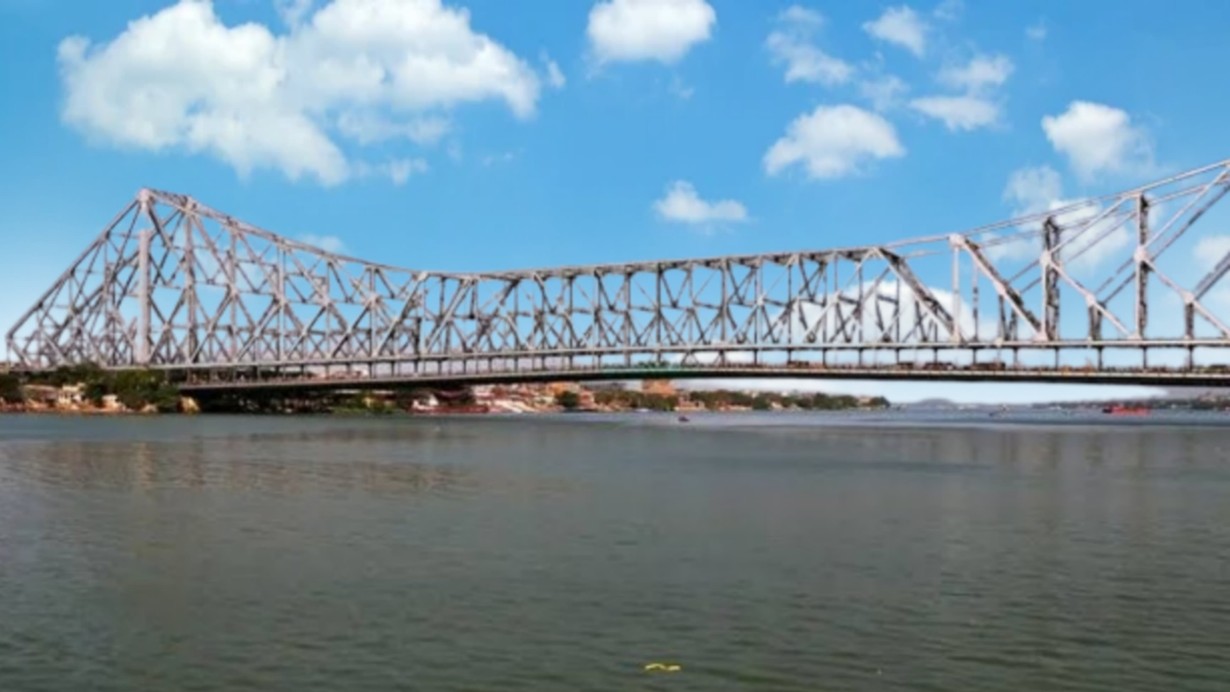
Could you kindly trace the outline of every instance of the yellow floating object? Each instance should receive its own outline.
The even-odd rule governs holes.
[[[682,666],[675,664],[670,664],[653,662],[645,665],[643,669],[647,672],[678,672],[682,670]]]

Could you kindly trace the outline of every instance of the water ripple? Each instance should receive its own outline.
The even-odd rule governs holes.
[[[0,690],[100,689],[271,690],[750,690],[1222,690],[1230,676],[1230,566],[1230,432],[1214,427],[1115,429],[1063,426],[968,428],[764,426],[743,430],[612,421],[256,419],[240,417],[128,421],[0,420]],[[683,672],[649,677],[641,666],[654,660],[679,661]]]

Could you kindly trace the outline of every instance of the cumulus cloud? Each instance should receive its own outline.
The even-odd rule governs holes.
[[[1126,258],[1124,251],[1133,241],[1128,225],[1107,221],[1095,223],[1068,241],[1069,227],[1093,220],[1104,210],[1099,205],[1091,204],[1080,208],[1055,215],[1056,224],[1065,229],[1060,242],[1067,242],[1061,247],[1060,256],[1072,262],[1070,269],[1076,271],[1093,269],[1111,258]],[[1064,198],[1062,178],[1058,172],[1048,166],[1019,168],[1010,175],[1003,194],[1004,200],[1010,203],[1016,216],[1026,216],[1057,210],[1074,205],[1081,200]],[[1034,257],[1041,251],[1041,239],[1039,233],[1020,237],[1017,241],[990,248],[993,256]],[[1035,222],[1022,228],[1036,232],[1041,229],[1041,223]]]
[[[907,284],[885,279],[874,291],[868,290],[861,321],[850,320],[845,327],[852,331],[860,327],[864,343],[882,341],[886,336],[896,340],[896,334],[890,330],[885,334],[876,323],[875,301],[896,301],[899,297],[900,325],[916,325],[920,321],[927,325],[934,324],[938,329],[940,339],[946,340],[952,337],[950,330],[942,326],[926,306],[926,302]],[[947,290],[933,286],[924,286],[927,293],[937,301],[953,320],[956,331],[964,338],[974,338],[976,330],[983,339],[995,338],[996,326],[980,319],[976,329],[972,310],[961,297]],[[834,333],[841,331],[841,322],[836,312],[813,304],[804,303],[796,308],[795,317],[797,321],[795,331],[799,335]],[[919,333],[908,334],[912,326],[905,326],[900,336],[903,343],[917,343],[923,338]],[[857,303],[859,295],[856,289],[841,291],[841,296],[850,303]],[[853,309],[847,304],[844,314],[853,315]],[[809,343],[804,337],[798,343]]]
[[[994,98],[993,91],[1005,83],[1014,69],[1011,60],[1002,55],[976,55],[966,63],[946,66],[938,73],[937,80],[940,84],[964,92],[956,95],[937,95],[918,98],[910,102],[910,107],[922,114],[941,121],[951,131],[967,131],[993,125],[999,121],[1001,114],[1001,104]]]
[[[1133,125],[1131,118],[1125,111],[1102,104],[1084,101],[1072,101],[1065,112],[1054,116],[1043,116],[1042,128],[1055,150],[1067,157],[1071,166],[1081,179],[1088,181],[1102,175],[1147,170],[1153,166],[1152,144],[1144,130]]]
[[[426,116],[401,120],[395,120],[375,112],[354,110],[341,113],[336,122],[337,131],[346,137],[362,145],[372,144],[395,139],[404,138],[423,146],[435,144],[451,131],[451,123],[447,118],[436,116]]]
[[[938,76],[939,83],[952,88],[975,91],[1004,84],[1013,71],[1014,65],[1007,56],[1001,54],[992,56],[986,55],[976,55],[969,62],[962,65],[951,65],[941,70]]]
[[[594,5],[589,14],[587,34],[593,54],[599,63],[653,60],[668,64],[678,61],[695,45],[708,39],[716,22],[716,12],[705,0],[605,0]]]
[[[1230,253],[1230,235],[1222,234],[1204,236],[1198,239],[1192,250],[1192,262],[1199,271],[1199,275],[1193,277],[1189,285],[1193,285],[1218,264]],[[1224,308],[1230,305],[1230,286],[1223,275],[1204,296],[1205,306],[1214,303]]]
[[[773,63],[785,65],[785,79],[787,83],[798,81],[818,83],[831,86],[847,82],[854,73],[853,67],[844,61],[829,55],[814,44],[812,35],[823,23],[823,17],[815,11],[794,4],[779,15],[779,28],[770,33],[765,43],[773,58]]]
[[[718,222],[739,222],[746,221],[748,217],[747,210],[743,204],[734,200],[707,201],[701,198],[692,184],[686,181],[675,181],[668,186],[665,195],[654,203],[654,209],[661,218],[665,220],[695,225],[711,224]]]
[[[964,96],[933,96],[914,99],[909,103],[911,108],[932,118],[942,121],[949,130],[954,131],[963,130],[967,131],[994,124],[999,118],[1000,110],[998,104],[988,99],[976,96],[966,95]]]
[[[426,162],[420,159],[400,159],[387,163],[387,174],[394,184],[401,185],[405,183],[412,174],[426,172],[428,169]]]
[[[949,22],[956,21],[960,18],[964,11],[964,4],[963,0],[943,0],[933,11],[934,16],[938,19]]]
[[[286,25],[293,27],[299,25],[304,17],[308,14],[313,4],[313,0],[274,0],[275,9],[280,17]]]
[[[1230,251],[1230,235],[1209,235],[1199,239],[1193,248],[1193,259],[1195,264],[1206,272],[1211,271]]]
[[[855,173],[870,161],[904,156],[905,152],[891,123],[879,115],[848,104],[832,106],[819,106],[813,112],[799,116],[788,126],[786,134],[772,145],[764,157],[764,167],[771,176],[796,164],[802,166],[809,177],[816,179],[838,178]]]
[[[561,89],[565,86],[567,81],[564,74],[556,62],[547,57],[544,57],[547,73],[547,81],[549,85],[556,89]]]
[[[541,88],[537,76],[524,61],[492,39],[471,29],[467,11],[444,6],[440,0],[334,0],[313,11],[311,2],[281,2],[277,7],[292,30],[282,35],[257,22],[228,27],[218,17],[210,0],[181,0],[177,4],[131,22],[119,36],[97,45],[78,35],[67,38],[59,45],[58,60],[65,92],[63,121],[93,140],[122,147],[210,155],[233,166],[242,176],[257,168],[276,168],[292,179],[311,177],[329,185],[354,177],[362,166],[347,157],[333,135],[368,143],[398,137],[424,142],[440,136],[443,112],[465,102],[496,101],[504,103],[519,119],[533,115]]]
[[[929,28],[925,21],[911,8],[905,5],[886,9],[879,18],[863,24],[863,29],[876,39],[903,47],[918,57],[922,57],[925,53]]]
[[[909,89],[908,85],[899,77],[892,75],[887,75],[882,77],[865,81],[858,86],[861,96],[871,102],[873,108],[878,111],[888,110],[897,105],[900,99]]]
[[[807,25],[818,27],[822,25],[824,21],[823,16],[818,11],[798,5],[792,5],[779,13],[778,20],[789,23]]]
[[[384,178],[399,186],[404,185],[412,175],[424,173],[429,170],[429,165],[422,159],[414,158],[390,159],[382,163],[373,163],[365,161],[355,162],[352,166],[352,176],[359,179],[376,178]]]
[[[1011,202],[1018,213],[1024,215],[1044,210],[1061,197],[1063,188],[1061,174],[1048,166],[1020,168],[1011,173],[1003,194],[1006,201]]]

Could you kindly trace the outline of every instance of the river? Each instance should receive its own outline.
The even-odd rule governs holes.
[[[1121,419],[1053,414],[890,414],[702,415],[685,424],[661,415],[419,418],[263,417],[76,418],[0,416],[0,690],[923,690],[1172,691],[1230,689],[1230,431],[1216,415]],[[677,663],[676,673],[647,674],[649,662]]]

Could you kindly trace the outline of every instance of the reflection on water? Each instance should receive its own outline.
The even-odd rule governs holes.
[[[609,418],[357,419],[328,418],[0,419],[0,690],[129,689],[382,689],[983,690],[1222,690],[1230,678],[1230,566],[1230,430],[1218,426],[1088,425],[1076,421],[928,419],[917,425],[869,417],[696,417],[693,425],[649,416]],[[640,667],[651,660],[680,660],[681,674],[647,679]]]

